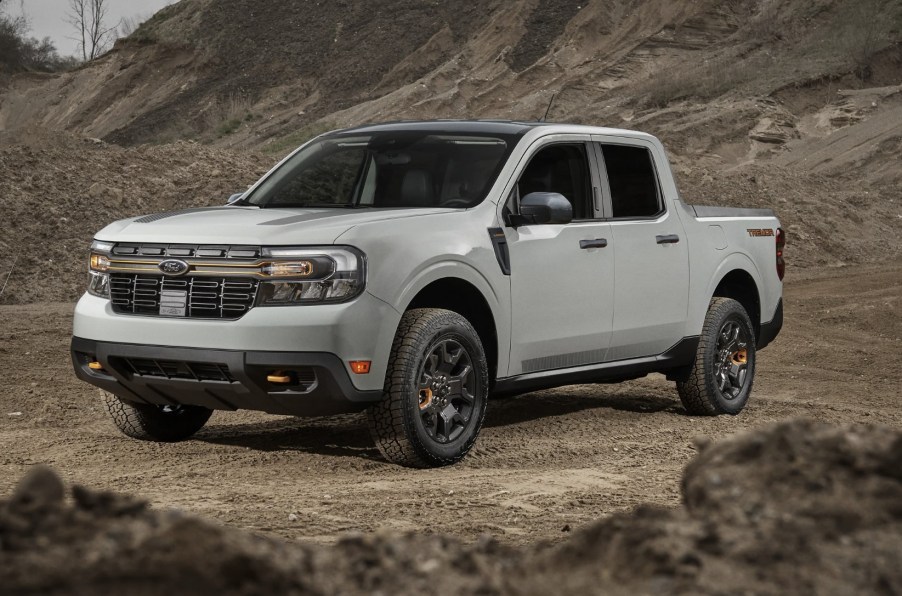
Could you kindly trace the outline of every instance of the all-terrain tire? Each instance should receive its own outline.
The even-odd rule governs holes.
[[[747,312],[739,302],[730,298],[715,297],[710,302],[694,361],[685,380],[677,381],[678,393],[685,408],[691,415],[706,415],[737,414],[745,407],[751,392],[755,370],[755,332]]]
[[[189,438],[204,426],[212,414],[212,410],[204,407],[187,405],[171,407],[127,402],[108,392],[101,392],[103,401],[116,427],[125,435],[135,439],[162,442],[176,442]]]
[[[460,461],[470,450],[476,439],[484,418],[489,384],[487,363],[483,347],[476,331],[465,318],[454,312],[441,309],[424,308],[410,310],[403,315],[392,346],[382,400],[368,409],[369,428],[373,439],[381,453],[388,461],[404,466],[421,468],[444,466]],[[450,387],[468,387],[455,393]],[[468,373],[465,365],[467,361],[471,365]],[[448,365],[456,357],[455,364]]]

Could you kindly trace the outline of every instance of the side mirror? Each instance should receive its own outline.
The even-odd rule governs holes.
[[[553,192],[532,192],[523,197],[520,201],[520,214],[510,215],[510,224],[515,227],[524,225],[547,224],[565,224],[572,221],[572,205],[563,195]]]
[[[226,205],[231,205],[235,203],[241,199],[244,195],[245,193],[241,192],[243,193],[236,193],[231,195],[228,199]]]

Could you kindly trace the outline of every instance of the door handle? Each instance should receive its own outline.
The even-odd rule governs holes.
[[[608,243],[606,238],[598,238],[597,239],[587,240],[580,240],[579,245],[581,249],[600,248],[606,247]]]
[[[669,234],[665,235],[656,235],[656,241],[658,244],[679,243],[679,236],[676,234]]]

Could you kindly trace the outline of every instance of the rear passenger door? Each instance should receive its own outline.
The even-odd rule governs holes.
[[[689,286],[688,242],[679,217],[673,210],[673,197],[664,197],[656,165],[655,146],[643,140],[615,137],[593,136],[593,143],[598,159],[605,213],[611,223],[614,270],[614,317],[611,343],[606,360],[611,361],[661,354],[683,338],[687,314]]]

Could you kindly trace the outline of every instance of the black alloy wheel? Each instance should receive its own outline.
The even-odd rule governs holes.
[[[418,384],[418,406],[420,414],[420,420],[426,433],[433,441],[442,444],[455,440],[463,433],[471,421],[474,411],[477,380],[470,355],[462,344],[454,339],[441,339],[429,352],[424,361]]]
[[[678,393],[686,410],[692,415],[703,415],[738,414],[745,406],[750,396],[754,378],[756,358],[755,334],[750,317],[742,304],[732,298],[716,297],[711,300],[700,336],[695,358],[682,379],[677,382]]]
[[[403,315],[394,340],[387,370],[382,400],[368,409],[368,417],[371,434],[380,452],[391,462],[410,467],[436,467],[455,463],[464,457],[475,443],[485,414],[489,382],[487,361],[479,335],[466,318],[453,311],[431,308],[421,308],[408,311]]]
[[[745,328],[737,318],[731,318],[724,323],[719,332],[716,347],[718,357],[713,364],[715,380],[718,389],[725,399],[734,400],[740,396],[747,382],[751,378],[748,374],[748,347],[751,341]]]

